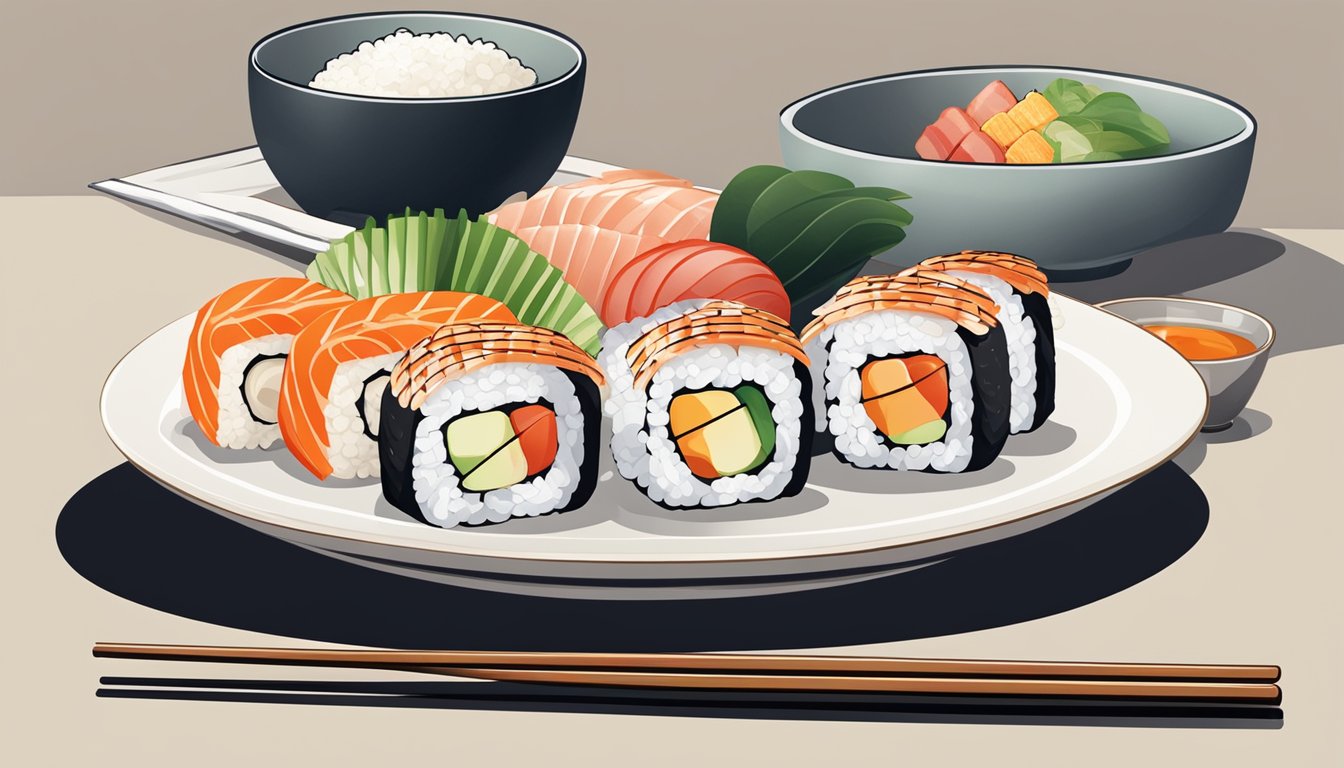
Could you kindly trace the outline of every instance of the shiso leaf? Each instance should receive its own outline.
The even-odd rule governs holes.
[[[857,187],[843,176],[811,170],[794,171],[774,166],[754,166],[739,173],[725,188],[712,216],[710,239],[747,250],[768,265],[782,281],[794,308],[792,322],[799,327],[807,321],[811,309],[853,277],[869,259],[898,244],[914,217],[894,201],[910,197],[899,190],[879,186]]]
[[[746,222],[752,207],[762,192],[780,178],[791,173],[788,169],[776,166],[761,165],[747,168],[737,174],[722,191],[715,207],[711,222],[710,237],[712,241],[728,244],[743,248],[747,238]]]
[[[763,190],[756,200],[747,216],[746,229],[749,236],[774,217],[820,196],[854,188],[850,181],[838,175],[819,171],[801,170],[782,176]]]
[[[317,255],[307,271],[308,278],[361,299],[388,293],[434,290],[454,290],[481,294],[501,301],[523,322],[561,332],[586,351],[596,356],[603,327],[595,312],[572,286],[564,281],[562,273],[513,234],[482,219],[472,220],[463,212],[449,220],[440,209],[431,214],[409,212],[389,217],[385,227],[378,227],[371,218],[364,227],[331,244],[327,251]]]

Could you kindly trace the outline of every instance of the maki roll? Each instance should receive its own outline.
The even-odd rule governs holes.
[[[248,281],[229,288],[199,308],[189,339],[183,369],[183,390],[190,413],[206,438],[216,445],[236,449],[268,447],[281,435],[277,421],[282,374],[295,335],[322,314],[353,302],[350,296],[299,277],[277,277]]]
[[[836,455],[856,467],[946,472],[975,471],[988,465],[999,455],[1009,433],[1010,382],[1006,336],[996,317],[997,307],[986,293],[961,279],[933,270],[916,270],[900,275],[861,276],[849,282],[828,302],[814,312],[817,316],[801,336],[813,365],[818,430],[831,433]]]
[[[513,322],[473,322],[447,324],[413,346],[394,366],[382,401],[379,452],[383,494],[390,503],[427,524],[445,527],[490,523],[572,509],[584,504],[595,488],[601,410],[599,391],[604,379],[594,360],[566,337],[554,331]]]
[[[377,447],[383,391],[387,388],[391,368],[413,344],[428,336],[445,323],[463,320],[516,321],[513,313],[499,301],[475,294],[446,291],[431,291],[383,295],[356,301],[319,317],[296,335],[284,369],[278,415],[281,434],[291,453],[319,479],[377,476],[379,459]]]
[[[805,484],[809,466],[813,416],[806,354],[785,320],[772,314],[731,301],[698,299],[673,303],[646,317],[616,326],[605,334],[601,362],[611,380],[607,411],[613,421],[612,450],[618,470],[653,501],[668,508],[720,506],[796,495]]]
[[[999,308],[997,317],[1004,330],[1008,346],[1011,381],[1010,432],[1015,433],[1032,431],[1045,422],[1055,408],[1056,367],[1053,322],[1048,300],[1049,292],[1047,277],[1031,260],[1013,254],[972,250],[928,259],[915,268],[942,271],[976,286],[988,294]]]

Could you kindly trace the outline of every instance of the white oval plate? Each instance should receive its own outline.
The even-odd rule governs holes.
[[[233,451],[213,447],[195,427],[182,399],[179,371],[193,317],[183,317],[140,343],[113,369],[102,392],[102,417],[109,436],[132,463],[169,489],[260,531],[344,560],[423,579],[510,592],[582,598],[663,599],[740,596],[807,589],[869,579],[926,565],[962,548],[1023,533],[1064,516],[1160,465],[1188,444],[1203,423],[1207,402],[1204,384],[1194,369],[1169,346],[1127,321],[1083,303],[1057,295],[1058,406],[1050,421],[1033,433],[1011,437],[998,461],[976,473],[945,475],[854,470],[828,454],[814,458],[809,486],[796,498],[711,510],[668,511],[650,502],[614,472],[604,449],[598,489],[587,505],[576,511],[478,528],[437,529],[414,521],[382,500],[377,481],[316,481],[284,449]]]

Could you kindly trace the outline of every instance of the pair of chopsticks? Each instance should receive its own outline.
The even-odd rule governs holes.
[[[1274,704],[1281,701],[1280,668],[1272,665],[1211,665],[965,660],[796,655],[580,653],[363,650],[231,647],[98,643],[92,648],[95,657],[394,670],[499,681],[618,687],[728,691],[930,694],[1030,697],[1073,697],[1115,700],[1158,701],[1209,701]]]

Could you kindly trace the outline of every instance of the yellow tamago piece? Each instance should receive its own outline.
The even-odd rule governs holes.
[[[1054,150],[1039,132],[1033,130],[1026,132],[1008,148],[1005,154],[1005,159],[1008,164],[1047,164],[1053,162]]]
[[[1010,147],[1017,139],[1021,137],[1024,131],[1005,111],[991,117],[981,126],[981,130],[988,135],[1003,149]]]
[[[1047,99],[1037,91],[1033,91],[1028,94],[1006,113],[1024,132],[1041,129],[1058,117],[1058,113]]]

